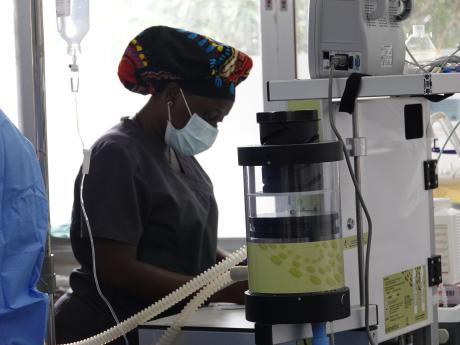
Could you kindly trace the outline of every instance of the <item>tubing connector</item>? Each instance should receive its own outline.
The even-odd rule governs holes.
[[[234,266],[230,271],[230,276],[232,280],[233,281],[237,282],[238,281],[247,281],[248,279],[248,267],[246,266]]]
[[[313,336],[312,340],[312,344],[315,345],[330,345],[329,339],[326,332],[326,323],[323,322],[319,323],[311,323]]]
[[[85,175],[89,174],[90,165],[91,155],[92,150],[90,149],[83,149],[83,156],[84,156],[83,160],[82,169],[82,173]]]

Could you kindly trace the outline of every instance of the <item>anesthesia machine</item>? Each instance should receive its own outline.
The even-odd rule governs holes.
[[[437,287],[442,281],[441,260],[435,249],[433,191],[438,185],[437,160],[432,159],[431,147],[433,138],[430,120],[430,102],[460,91],[460,75],[427,73],[403,75],[406,52],[402,22],[411,16],[412,0],[311,0],[309,6],[309,71],[311,79],[298,79],[296,68],[296,33],[294,1],[261,0],[264,95],[264,111],[257,114],[261,146],[238,147],[238,160],[243,169],[244,197],[246,216],[249,289],[244,310],[201,309],[190,320],[176,344],[198,344],[206,339],[224,344],[293,344],[297,341],[314,345],[343,344],[403,344],[434,345],[447,343],[446,329],[439,330]],[[140,338],[145,343],[173,321],[165,318],[141,326]]]
[[[231,339],[253,327],[253,335],[247,343],[274,344],[310,338],[313,344],[374,344],[395,341],[421,344],[438,344],[436,285],[440,282],[441,266],[434,246],[432,189],[437,186],[436,163],[431,157],[430,102],[424,97],[460,91],[458,75],[403,75],[405,51],[402,21],[410,16],[412,1],[374,0],[311,0],[310,4],[309,61],[311,80],[295,79],[295,33],[293,1],[261,1],[263,65],[265,89],[264,112],[257,114],[261,146],[238,148],[239,165],[243,166],[246,216],[249,286],[246,296],[245,318],[252,323],[236,325]],[[180,343],[193,339],[192,331],[186,330]],[[198,318],[191,321],[191,328],[198,327]],[[150,327],[161,327],[161,322],[154,322]],[[353,72],[370,75],[364,77]]]

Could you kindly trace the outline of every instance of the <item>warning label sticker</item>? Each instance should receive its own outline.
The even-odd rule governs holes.
[[[392,67],[393,65],[393,46],[391,45],[382,45],[381,48],[381,67]]]
[[[403,272],[384,277],[383,281],[384,287],[384,300],[385,330],[387,334],[428,319],[427,308],[426,267],[421,266]]]
[[[358,240],[356,235],[352,236],[346,237],[343,238],[344,250],[347,250],[356,248],[358,245]],[[368,241],[368,233],[364,233],[363,236],[363,244],[366,245],[367,245]]]

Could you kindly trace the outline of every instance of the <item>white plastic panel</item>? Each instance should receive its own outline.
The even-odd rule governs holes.
[[[368,155],[362,158],[361,169],[363,194],[372,217],[374,231],[372,243],[370,286],[370,302],[378,305],[379,315],[379,342],[383,341],[425,326],[433,323],[433,289],[427,287],[427,319],[389,334],[385,333],[385,325],[383,279],[388,276],[421,266],[426,267],[428,257],[432,255],[432,236],[431,232],[433,212],[431,202],[431,192],[424,190],[423,161],[431,159],[430,148],[430,140],[425,136],[419,139],[405,140],[404,105],[419,103],[424,107],[424,129],[429,123],[428,101],[420,98],[393,98],[388,99],[360,100],[357,105],[360,136],[367,138],[367,149]],[[356,236],[356,229],[347,230],[347,218],[355,218],[355,204],[353,188],[345,162],[341,163],[341,192],[343,237]],[[359,304],[358,266],[356,249],[351,249],[345,252],[345,268],[346,284],[351,290],[352,304]],[[350,114],[338,113],[336,117],[337,126],[345,139],[351,137],[352,121]],[[330,135],[327,117],[322,121],[326,139]],[[367,223],[364,218],[364,232],[367,232]]]

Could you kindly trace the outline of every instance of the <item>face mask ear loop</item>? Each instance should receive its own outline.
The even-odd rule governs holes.
[[[189,113],[190,117],[192,117],[192,113],[187,102],[184,94],[182,89],[180,87],[179,91],[180,89],[181,94],[187,109]]]
[[[171,120],[171,110],[170,108],[173,103],[172,101],[168,101],[167,103],[168,119],[171,125],[172,125]],[[168,149],[168,160],[171,165],[171,152],[172,148],[170,146]]]
[[[172,104],[172,101],[168,101],[167,103],[168,119],[170,123],[171,121],[171,110],[170,108]]]

